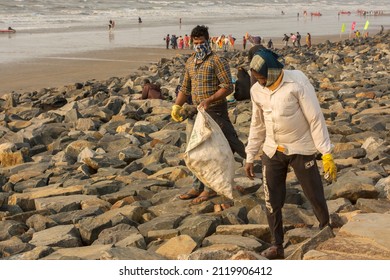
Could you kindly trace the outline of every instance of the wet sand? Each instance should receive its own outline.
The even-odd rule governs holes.
[[[0,71],[0,95],[14,91],[19,93],[29,91],[39,90],[42,88],[59,87],[78,82],[83,82],[94,79],[97,80],[103,80],[112,77],[124,77],[135,72],[141,66],[147,65],[154,62],[158,62],[163,57],[169,58],[181,53],[190,51],[143,48],[119,48],[114,50],[91,51],[83,53],[69,54],[59,56],[40,58],[21,62],[5,64]]]
[[[1,65],[0,72],[0,96],[14,91],[20,93],[32,91],[37,91],[43,88],[59,87],[79,82],[83,82],[94,79],[97,80],[103,80],[113,77],[124,77],[135,72],[141,66],[147,65],[157,62],[162,58],[170,58],[178,54],[187,53],[191,53],[191,50],[176,50],[161,48],[116,48],[114,49],[68,54],[40,58]],[[315,44],[329,40],[334,42],[340,40],[340,35],[312,37],[312,43]],[[273,40],[275,48],[280,48],[283,46],[280,37],[275,37]],[[241,42],[236,42],[236,49],[242,49]],[[305,45],[305,34],[302,35],[301,45]],[[346,39],[348,35],[344,35],[342,39]]]

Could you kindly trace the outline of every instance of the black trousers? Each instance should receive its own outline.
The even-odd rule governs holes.
[[[206,110],[207,112],[219,126],[224,134],[233,152],[239,154],[242,158],[246,159],[246,155],[245,148],[244,144],[239,139],[237,134],[229,118],[228,114],[227,103],[219,104],[209,108]]]
[[[263,182],[265,195],[266,211],[268,222],[273,239],[274,245],[282,245],[284,240],[284,236],[282,214],[282,208],[285,202],[286,190],[286,178],[288,170],[288,166],[291,165],[305,195],[311,204],[315,215],[319,222],[321,228],[329,224],[329,214],[322,183],[314,155],[286,155],[281,152],[277,151],[275,155],[271,158],[264,154],[262,155],[263,175]]]

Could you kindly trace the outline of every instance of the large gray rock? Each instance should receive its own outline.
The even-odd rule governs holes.
[[[131,234],[125,238],[115,243],[115,246],[118,247],[137,247],[137,248],[146,250],[146,242],[144,237],[139,233],[133,233]]]
[[[18,254],[13,255],[7,258],[7,259],[12,260],[37,260],[47,256],[48,255],[54,252],[54,249],[48,246],[38,246],[27,252],[23,252]]]
[[[390,217],[388,214],[372,213],[368,213],[366,214],[360,214],[353,217],[352,220],[345,225],[340,229],[340,233],[344,233],[352,236],[356,236],[364,238],[371,240],[371,242],[376,243],[384,247],[390,252]]]
[[[81,260],[79,259],[88,260],[99,260],[105,252],[110,250],[112,247],[112,245],[96,245],[92,246],[88,246],[69,248],[61,248],[57,250],[51,254],[42,258],[44,260],[61,260],[72,259]]]
[[[241,250],[241,247],[237,245],[233,244],[216,244],[205,247],[202,247],[198,249],[192,253],[188,255],[186,259],[191,260],[226,260],[230,259],[233,255]]]
[[[198,245],[196,241],[194,240],[189,236],[184,234],[179,236],[175,237],[172,238],[162,245],[156,250],[156,253],[161,255],[169,259],[175,260],[184,258],[190,254],[196,249]]]
[[[358,214],[351,218],[351,220],[342,227],[335,238],[329,239],[318,246],[315,251],[312,250],[305,254],[304,259],[321,260],[329,260],[333,259],[348,260],[386,260],[390,259],[389,239],[389,214],[367,213],[369,214]]]
[[[29,243],[36,246],[42,246],[61,247],[65,248],[74,247],[78,247],[82,245],[80,234],[78,230],[75,226],[71,225],[59,225],[54,227],[37,232],[34,233],[32,238]]]
[[[216,231],[216,227],[221,224],[221,220],[219,218],[210,216],[202,215],[197,215],[193,216],[190,216],[184,219],[178,228],[181,234],[185,234],[188,235],[197,242],[201,242],[206,237],[212,234]]]
[[[169,214],[170,215],[165,215],[157,217],[153,219],[138,226],[138,229],[142,235],[146,237],[150,231],[155,230],[163,230],[174,229],[178,227],[180,223],[185,217],[185,215],[181,215]]]
[[[140,207],[132,206],[128,205],[121,208],[109,210],[103,214],[96,217],[89,217],[84,219],[79,222],[79,228],[82,239],[85,244],[92,244],[98,237],[100,233],[104,230],[121,223],[134,224],[140,221],[145,210]]]
[[[25,233],[28,229],[28,228],[24,223],[11,220],[7,220],[3,221],[0,221],[0,241],[3,241],[8,239],[14,236],[19,236]]]
[[[315,235],[301,244],[299,246],[293,253],[289,255],[286,259],[294,260],[298,260],[303,258],[305,253],[311,250],[316,248],[320,243],[332,238],[335,236],[332,230],[329,226],[327,226]]]
[[[28,243],[23,242],[20,238],[19,238],[15,236],[5,241],[0,241],[0,258],[8,258],[11,256],[32,250],[34,246]]]
[[[253,251],[260,251],[264,249],[265,249],[265,243],[262,243],[258,240],[252,237],[239,236],[235,235],[223,235],[217,234],[219,235],[212,235],[208,237],[205,238],[202,243],[202,247],[204,247],[217,244],[231,244],[239,246],[241,249],[245,249]]]
[[[107,250],[101,253],[100,259],[103,260],[166,260],[166,258],[156,253],[144,250],[134,247],[116,247]]]

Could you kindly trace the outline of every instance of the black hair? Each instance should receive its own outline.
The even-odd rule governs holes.
[[[198,25],[196,27],[192,29],[191,34],[191,38],[202,37],[202,36],[207,40],[209,40],[209,36],[208,27],[203,25],[202,26]]]

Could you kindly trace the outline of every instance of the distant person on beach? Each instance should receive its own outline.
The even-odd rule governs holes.
[[[361,35],[359,30],[356,30],[355,33],[355,38],[359,40],[360,40],[360,35]]]
[[[184,40],[184,48],[187,49],[189,48],[189,43],[190,39],[188,35],[186,34],[185,33]]]
[[[297,32],[296,37],[297,47],[299,47],[300,49],[301,45],[301,41],[300,43],[301,39],[301,36],[299,32]]]
[[[384,32],[384,27],[382,24],[381,27],[379,34],[383,34]]]
[[[272,38],[270,38],[267,44],[267,48],[269,49],[273,49],[274,48],[272,40]]]
[[[214,53],[210,47],[208,27],[197,25],[191,32],[195,52],[189,57],[185,65],[184,76],[181,88],[176,99],[175,103],[172,107],[171,115],[173,120],[180,123],[183,119],[180,112],[189,95],[192,95],[192,102],[196,105],[204,108],[209,115],[214,119],[221,128],[233,152],[237,152],[242,158],[246,157],[244,144],[239,139],[229,118],[226,98],[233,90],[232,78],[229,63],[223,58]],[[180,194],[179,199],[185,200],[192,199],[191,204],[199,204],[211,198],[217,194],[212,190],[206,187],[198,178],[194,177],[194,182],[192,188],[186,193]]]
[[[230,49],[229,48],[230,41],[228,37],[229,36],[225,36],[223,40],[223,51],[226,52]]]
[[[109,25],[108,26],[109,30],[110,30],[114,29],[115,25],[115,21],[114,21],[110,19],[109,21]]]
[[[284,34],[284,36],[282,40],[282,42],[285,42],[285,47],[289,46],[288,45],[288,42],[290,37],[286,34]]]
[[[177,41],[178,41],[178,49],[183,49],[184,47],[184,40],[182,36],[180,35]]]
[[[15,31],[13,32],[17,31],[11,27],[8,27],[9,32],[10,31]]]
[[[149,79],[144,79],[144,83],[142,93],[142,99],[163,99],[163,96],[161,91],[160,84],[156,83],[157,84],[151,83]]]
[[[175,34],[174,33],[171,37],[171,45],[172,49],[177,49],[178,44],[177,42],[177,38]]]
[[[141,17],[138,17],[138,23],[142,23],[142,21]]]
[[[168,33],[167,36],[165,38],[166,45],[166,49],[169,49],[170,37],[170,36]]]
[[[294,47],[296,46],[296,40],[297,38],[295,34],[291,33],[290,34],[290,38],[292,42]]]
[[[316,162],[316,153],[321,152],[325,178],[330,181],[336,181],[337,169],[331,154],[332,146],[322,111],[313,86],[305,74],[299,70],[284,70],[276,54],[269,50],[260,50],[254,56],[250,64],[252,75],[256,77],[257,83],[251,87],[252,115],[250,129],[246,149],[247,155],[245,167],[246,176],[250,179],[254,179],[254,161],[261,148],[263,152],[261,156],[264,193],[267,219],[272,238],[272,246],[262,252],[262,256],[268,259],[284,259],[284,231],[282,215],[282,210],[286,196],[286,178],[291,166],[305,195],[310,203],[321,229],[329,225],[329,214],[324,192],[322,180]]]
[[[311,34],[309,33],[307,33],[306,40],[306,44],[308,48],[311,48],[312,43],[311,40]]]
[[[245,36],[243,36],[243,50],[247,49],[246,48],[247,40]]]

